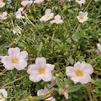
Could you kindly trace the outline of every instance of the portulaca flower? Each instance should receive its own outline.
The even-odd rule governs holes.
[[[85,4],[86,0],[76,0],[77,3],[81,5],[84,4]]]
[[[5,101],[7,97],[7,95],[8,95],[6,90],[4,89],[0,89],[0,101]]]
[[[24,15],[24,8],[22,7],[20,8],[19,8],[17,12],[15,14],[17,19],[20,19],[25,18]]]
[[[42,97],[47,97],[47,93],[49,93],[49,91],[46,87],[43,89],[41,89],[37,91],[37,96]],[[52,97],[45,99],[45,101],[56,101],[54,97],[50,96]]]
[[[43,80],[47,82],[52,80],[53,76],[52,77],[52,72],[54,68],[54,65],[48,64],[46,63],[46,59],[43,57],[38,57],[37,59],[36,57],[35,64],[33,64],[29,65],[28,71],[26,71],[30,74],[29,79],[34,82],[40,82],[38,81]]]
[[[21,3],[22,7],[23,5],[24,7],[33,3],[33,0],[22,0]]]
[[[101,44],[98,43],[97,45],[97,49],[101,52]]]
[[[18,35],[22,33],[21,32],[22,29],[18,26],[16,27],[14,27],[12,31],[14,32],[12,33]]]
[[[43,0],[34,0],[34,3],[39,4],[45,1]]]
[[[0,8],[1,8],[5,6],[5,2],[4,4],[3,0],[0,0]]]
[[[50,20],[54,17],[54,13],[51,12],[51,9],[46,9],[45,14],[45,15],[41,17],[40,21],[42,21],[46,22]]]
[[[50,21],[51,24],[55,23],[56,24],[62,24],[63,22],[63,20],[62,20],[60,15],[56,15],[52,21]]]
[[[83,62],[78,62],[74,64],[74,67],[70,67],[70,66],[66,68],[66,74],[69,78],[70,77],[71,80],[74,81],[75,84],[79,82],[82,84],[85,84],[91,81],[91,77],[90,76],[93,72],[92,64],[91,66],[90,64]]]
[[[88,20],[88,14],[89,13],[80,11],[78,16],[77,17],[78,21],[81,23],[83,23]]]
[[[0,13],[0,20],[4,20],[7,19],[7,12],[6,11],[2,13]]]
[[[28,53],[25,51],[19,51],[21,50],[17,47],[15,48],[9,48],[8,51],[8,55],[6,56],[2,56],[1,58],[1,62],[2,62],[4,67],[8,70],[11,70],[15,68],[18,70],[20,70],[24,69],[27,65]]]

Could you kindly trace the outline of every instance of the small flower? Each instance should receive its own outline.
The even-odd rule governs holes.
[[[21,34],[21,30],[23,30],[18,26],[16,27],[14,27],[12,31],[13,31],[13,33],[17,35]]]
[[[101,52],[101,44],[98,43],[97,46],[98,51]]]
[[[8,56],[2,56],[1,58],[1,62],[2,62],[4,67],[8,70],[11,70],[15,68],[18,70],[22,70],[23,69],[27,66],[28,54],[26,51],[21,51],[20,53],[20,49],[17,47],[15,48],[9,48],[8,51]]]
[[[19,8],[17,12],[15,14],[17,19],[20,19],[25,18],[24,15],[25,11],[24,13],[24,8],[22,7],[20,8]]]
[[[62,20],[60,15],[56,15],[54,18],[54,20],[50,21],[51,24],[55,23],[58,24],[62,24],[63,22],[63,20]]]
[[[53,76],[52,77],[52,72],[54,68],[54,65],[48,64],[46,64],[46,59],[43,57],[40,57],[36,58],[35,64],[33,64],[29,65],[28,71],[26,71],[30,74],[29,78],[31,81],[38,82],[41,80],[43,80],[47,82],[52,80]]]
[[[88,13],[86,12],[84,12],[80,11],[78,16],[77,17],[78,21],[81,23],[83,23],[88,20],[88,16],[87,18]]]
[[[40,21],[42,21],[47,22],[47,21],[52,19],[54,17],[54,13],[51,12],[51,9],[46,9],[45,14],[45,15],[41,17]]]
[[[2,13],[0,13],[0,20],[4,20],[7,19],[7,12],[6,11]]]
[[[22,0],[21,3],[22,7],[23,5],[24,7],[33,3],[33,0]]]
[[[93,72],[92,64],[91,66],[90,64],[83,62],[78,62],[74,64],[74,67],[70,67],[70,66],[66,68],[66,74],[69,78],[70,77],[71,80],[74,81],[75,84],[79,82],[82,84],[85,84],[91,81],[91,77],[90,76]]]
[[[47,96],[49,94],[46,94],[50,92],[49,91],[46,87],[43,89],[41,89],[37,91],[37,96],[44,97],[46,98],[45,101],[56,101],[54,97],[50,96],[48,99]]]
[[[43,0],[34,0],[34,3],[39,4],[45,1]]]
[[[3,0],[0,0],[0,8],[1,8],[5,6],[5,2],[4,4]]]
[[[0,101],[5,101],[7,97],[7,95],[8,95],[6,90],[4,89],[0,89]]]
[[[86,1],[84,0],[76,0],[77,3],[81,5],[84,4],[85,4]]]

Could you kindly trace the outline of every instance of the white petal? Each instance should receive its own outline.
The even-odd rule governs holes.
[[[98,51],[100,51],[101,53],[101,44],[98,43],[97,46]]]
[[[50,14],[51,13],[51,9],[46,9],[45,14]]]
[[[38,65],[40,67],[45,67],[46,63],[46,59],[43,57],[37,57],[35,61],[36,65]]]
[[[45,87],[44,89],[41,89],[37,91],[37,96],[42,96],[49,90]]]
[[[82,62],[83,69],[86,73],[91,74],[94,72],[93,69],[92,65],[84,62]]]
[[[47,72],[48,73],[44,73],[46,74],[42,76],[42,80],[44,80],[46,82],[51,81],[53,77],[52,74]]]
[[[2,62],[4,67],[8,70],[10,70],[14,69],[14,67],[12,63],[11,62],[11,58],[8,56],[4,56],[1,58],[1,62]]]
[[[8,95],[6,90],[4,89],[0,89],[0,94],[2,94],[4,98],[7,98],[7,94]],[[1,100],[0,99],[0,101],[1,101]]]
[[[27,60],[28,59],[28,55],[27,51],[23,51],[21,52],[20,53],[20,57]]]
[[[46,64],[46,68],[50,71],[54,70],[54,65],[48,64]]]
[[[76,84],[76,83],[80,82],[80,81],[78,77],[73,77],[69,78]]]
[[[0,8],[4,7],[5,5],[5,3],[1,1],[0,2]]]
[[[27,65],[27,61],[23,60],[20,60],[20,63],[16,64],[15,67],[17,70],[23,70]]]
[[[19,55],[20,51],[21,50],[17,47],[15,48],[9,48],[8,50],[8,54],[11,56],[15,56]]]
[[[77,68],[82,66],[79,60],[78,62],[74,64],[74,68]]]
[[[30,80],[34,82],[39,82],[41,79],[39,75],[37,74],[31,74],[29,77]]]
[[[91,79],[90,75],[86,74],[88,75],[86,75],[78,81],[81,82],[83,84],[85,84],[91,81]]]
[[[61,16],[60,15],[56,15],[54,19],[59,19],[57,20],[61,19]]]
[[[66,68],[66,75],[70,77],[74,76],[74,67],[69,66],[67,67]]]
[[[37,70],[37,68],[38,68],[36,64],[32,64],[28,66],[28,67],[27,73],[29,74],[33,74],[33,71]]]

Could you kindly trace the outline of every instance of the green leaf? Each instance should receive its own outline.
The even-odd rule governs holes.
[[[82,88],[82,85],[74,85],[76,86],[72,86],[67,89],[68,94],[69,93],[72,93],[77,91]]]

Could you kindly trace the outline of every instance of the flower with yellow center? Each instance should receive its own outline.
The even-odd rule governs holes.
[[[82,71],[78,69],[78,70],[75,71],[75,75],[79,77],[82,77],[84,75],[83,71]]]
[[[15,68],[18,70],[20,70],[24,69],[27,65],[28,53],[25,51],[20,52],[20,50],[17,46],[16,48],[9,48],[8,52],[8,56],[3,56],[1,57],[1,61],[6,69],[9,70],[11,70]]]
[[[47,82],[52,80],[53,76],[52,77],[52,72],[54,68],[54,65],[48,64],[46,63],[46,59],[43,57],[40,57],[36,58],[35,64],[33,64],[29,65],[28,71],[27,71],[29,75],[30,73],[29,79],[34,82],[40,82],[38,81],[42,80]]]
[[[88,16],[87,18],[88,14],[89,13],[80,11],[78,16],[77,17],[78,21],[81,23],[83,23],[88,20]]]
[[[50,20],[54,17],[54,13],[51,12],[51,9],[46,9],[45,14],[46,15],[43,15],[40,19],[40,21],[46,22]]]
[[[75,82],[73,83],[78,83],[79,82],[83,84],[87,83],[91,81],[91,77],[90,76],[93,72],[92,64],[91,66],[90,64],[83,62],[78,62],[74,64],[74,67],[69,67],[71,66],[67,67],[66,68],[66,74],[69,78],[70,77],[71,80]]]
[[[8,95],[6,90],[4,89],[0,89],[0,101],[5,101],[7,97],[7,95]]]

